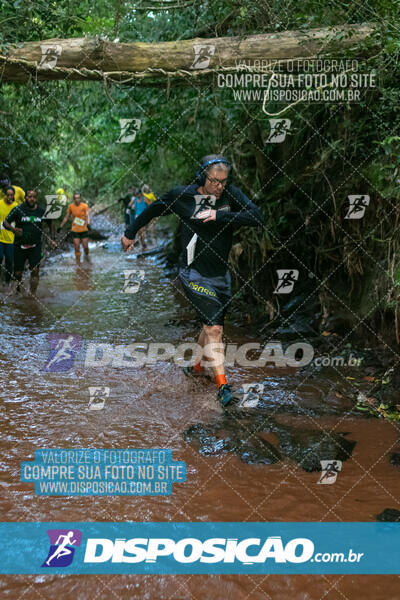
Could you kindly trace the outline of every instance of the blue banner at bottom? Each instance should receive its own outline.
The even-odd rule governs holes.
[[[20,522],[16,523],[0,523],[0,574],[215,574],[400,574],[400,523],[295,523],[242,523],[136,523],[132,522],[116,523],[67,523]]]

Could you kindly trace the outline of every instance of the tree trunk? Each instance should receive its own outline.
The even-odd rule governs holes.
[[[115,43],[99,38],[54,39],[37,42],[28,42],[17,48],[10,48],[6,56],[0,56],[0,73],[3,82],[26,82],[38,80],[56,80],[60,79],[81,80],[120,81],[124,83],[139,83],[143,85],[164,85],[168,82],[183,85],[190,85],[192,80],[207,82],[216,71],[235,71],[243,60],[254,66],[254,61],[285,61],[298,58],[315,58],[357,47],[374,31],[374,25],[346,25],[328,28],[255,35],[244,38],[232,37],[188,40],[157,43]],[[197,44],[205,46],[205,60],[199,60]]]

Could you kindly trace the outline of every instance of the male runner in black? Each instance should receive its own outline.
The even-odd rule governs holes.
[[[228,270],[228,260],[234,228],[241,226],[258,226],[263,224],[263,217],[261,211],[244,194],[241,190],[230,183],[231,175],[231,164],[221,155],[211,155],[203,158],[201,168],[196,177],[196,184],[174,188],[148,207],[125,232],[121,242],[124,251],[132,249],[137,232],[155,217],[176,213],[182,224],[182,234],[181,238],[182,250],[179,275],[185,293],[200,317],[203,327],[198,342],[200,347],[192,369],[196,374],[205,370],[202,361],[206,352],[205,346],[211,344],[214,349],[218,348],[218,357],[213,353],[213,368],[218,388],[218,399],[224,407],[232,400],[232,391],[225,378],[222,337],[224,318],[230,298],[230,276]],[[207,207],[203,204],[207,195]]]
[[[122,202],[124,214],[124,221],[126,226],[129,226],[131,222],[132,218],[131,219],[132,209],[130,208],[130,204],[132,200],[133,196],[135,196],[137,192],[137,188],[135,187],[130,187],[132,188],[128,188],[128,191],[126,195],[118,199],[118,202]]]
[[[13,209],[9,214],[3,224],[5,228],[15,234],[14,243],[14,275],[17,281],[17,292],[20,291],[23,272],[26,260],[29,260],[30,276],[30,291],[33,296],[37,289],[39,281],[39,267],[42,256],[42,243],[41,245],[43,216],[46,212],[44,208],[38,206],[36,190],[29,190],[26,195],[25,201]],[[55,247],[56,243],[52,241],[52,246]]]

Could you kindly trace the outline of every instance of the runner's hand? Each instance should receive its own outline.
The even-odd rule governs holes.
[[[126,237],[123,235],[121,239],[121,243],[123,251],[126,252],[132,250],[132,249],[134,245],[134,240],[131,240]]]
[[[20,236],[22,236],[23,232],[22,228],[15,227],[14,229],[15,235]]]
[[[55,240],[51,240],[50,243],[51,246],[54,250],[57,246],[57,242]]]
[[[215,221],[216,219],[216,210],[212,209],[207,209],[198,213],[197,216],[198,219],[203,219],[204,224],[205,223],[209,221]]]

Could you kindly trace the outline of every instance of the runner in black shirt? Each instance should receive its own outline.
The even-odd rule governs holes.
[[[148,207],[126,230],[121,242],[124,251],[130,250],[133,246],[136,233],[153,218],[164,215],[177,214],[182,224],[180,268],[179,276],[186,295],[196,310],[203,324],[203,329],[199,338],[200,351],[196,357],[194,367],[186,369],[186,373],[198,374],[205,371],[202,362],[207,352],[200,350],[209,344],[215,344],[214,349],[219,348],[219,360],[213,352],[214,364],[213,368],[219,390],[218,397],[223,406],[232,400],[232,390],[225,380],[222,337],[224,318],[230,298],[230,276],[228,270],[228,258],[231,247],[234,228],[241,226],[259,226],[263,224],[262,212],[245,196],[241,190],[231,184],[231,165],[224,157],[217,155],[209,155],[202,160],[202,166],[196,177],[196,184],[174,188]]]
[[[137,189],[138,188],[132,187],[134,188],[129,188],[127,194],[119,199],[118,202],[122,202],[124,215],[124,222],[126,226],[129,226],[132,220],[132,211],[130,207],[130,204],[133,196],[136,195]]]
[[[39,281],[39,267],[42,256],[42,224],[44,220],[45,209],[37,206],[37,195],[35,190],[29,190],[26,195],[25,201],[13,209],[9,214],[4,222],[4,227],[15,234],[14,245],[14,275],[17,281],[17,292],[20,291],[23,272],[26,260],[29,260],[30,276],[30,291],[33,296],[37,289]],[[52,246],[55,247],[56,243],[52,240]]]

